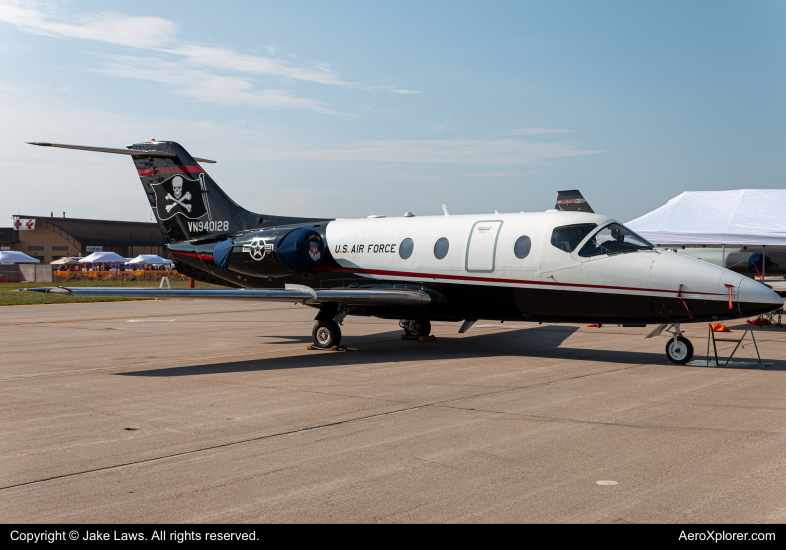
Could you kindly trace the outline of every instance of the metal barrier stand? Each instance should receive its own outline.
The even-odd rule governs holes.
[[[708,324],[709,332],[706,357],[707,362],[709,366],[709,341],[712,340],[713,347],[715,358],[716,367],[722,366],[719,364],[716,342],[718,341],[725,342],[735,342],[737,344],[731,354],[723,365],[724,367],[728,365],[737,350],[744,339],[748,332],[750,332],[756,351],[759,368],[764,368],[759,352],[752,329],[752,327],[747,327],[741,338],[739,340],[727,338],[715,338],[713,328],[711,324]]]
[[[783,326],[781,320],[782,314],[784,313],[784,309],[782,308],[776,311],[765,314],[759,316],[758,319],[768,319],[769,323],[776,326],[781,327]],[[777,322],[775,322],[775,318],[777,315]]]

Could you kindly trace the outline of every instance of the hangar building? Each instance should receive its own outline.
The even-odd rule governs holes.
[[[33,216],[19,214],[18,219],[35,219],[34,229],[0,228],[0,244],[5,249],[21,251],[47,264],[64,256],[75,256],[84,257],[96,251],[112,251],[124,257],[131,258],[141,254],[156,254],[166,258],[168,254],[164,244],[160,229],[156,223],[122,221]]]

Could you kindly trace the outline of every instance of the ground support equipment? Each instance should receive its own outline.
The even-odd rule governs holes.
[[[711,325],[708,328],[709,335],[708,336],[706,359],[707,367],[710,363],[709,354],[710,339],[712,342],[716,367],[724,366],[729,366],[731,360],[735,353],[742,343],[746,335],[750,332],[757,355],[757,363],[760,368],[764,368],[765,364],[762,361],[758,349],[754,334],[751,327],[747,327],[745,331],[740,339],[726,338],[716,338]],[[725,342],[736,342],[736,345],[730,356],[728,357],[723,365],[719,364],[716,341]],[[730,366],[738,366],[733,364]]]

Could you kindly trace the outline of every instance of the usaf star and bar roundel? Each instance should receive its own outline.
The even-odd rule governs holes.
[[[204,178],[204,173],[200,173],[198,181],[180,175],[176,175],[160,183],[152,183],[156,196],[156,211],[160,220],[166,220],[178,213],[190,219],[198,219],[210,214]]]

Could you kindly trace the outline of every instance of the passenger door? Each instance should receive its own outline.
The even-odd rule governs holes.
[[[488,220],[484,221],[479,221],[474,224],[470,232],[465,260],[465,271],[472,273],[490,273],[495,271],[495,265],[496,251],[499,232],[503,224],[502,220]]]

